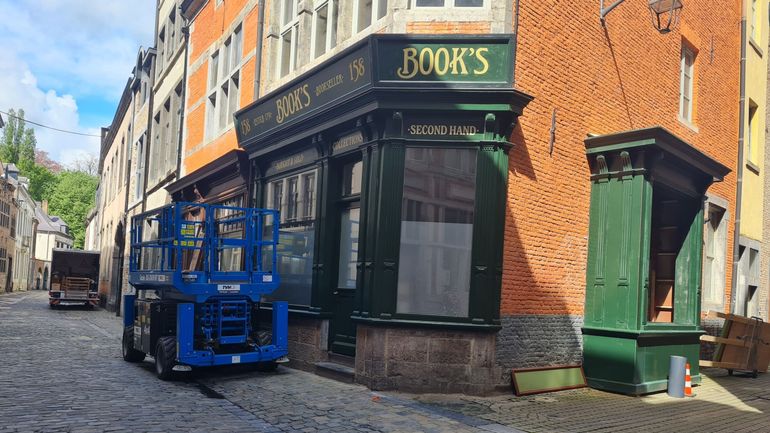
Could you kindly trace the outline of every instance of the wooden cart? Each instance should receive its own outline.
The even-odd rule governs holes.
[[[717,345],[712,361],[706,360],[699,360],[700,367],[708,367],[725,368],[731,376],[735,370],[749,372],[753,377],[757,377],[758,372],[766,372],[770,361],[770,323],[766,323],[760,318],[749,318],[732,314],[709,311],[707,317],[725,319],[720,337],[705,335],[700,337],[701,342],[712,343]]]

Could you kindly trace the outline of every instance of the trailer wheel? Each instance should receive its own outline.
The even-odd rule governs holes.
[[[172,336],[166,336],[159,339],[156,347],[155,360],[155,366],[157,377],[162,380],[171,380],[174,376],[173,366],[175,365],[176,357],[176,337]]]
[[[145,353],[140,351],[133,348],[134,334],[133,327],[125,327],[124,329],[122,341],[122,353],[124,361],[135,363],[140,362],[144,360],[146,355]]]

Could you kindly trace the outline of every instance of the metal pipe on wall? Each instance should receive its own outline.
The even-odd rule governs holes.
[[[746,79],[746,52],[747,32],[745,6],[743,6],[741,21],[741,47],[740,70],[739,125],[738,151],[737,162],[737,174],[733,248],[733,256],[730,303],[730,312],[736,313],[736,298],[738,286],[738,277],[740,254],[740,229],[741,215],[743,171],[744,167],[745,103],[746,93],[745,89]]]

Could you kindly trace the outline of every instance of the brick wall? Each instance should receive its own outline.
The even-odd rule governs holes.
[[[215,2],[207,2],[195,18],[190,33],[189,61],[188,68],[189,84],[187,90],[184,149],[183,150],[183,174],[188,174],[238,146],[234,130],[230,128],[215,136],[207,137],[205,131],[206,103],[208,88],[209,58],[215,50],[223,45],[225,39],[231,35],[237,25],[242,24],[242,61],[239,86],[239,107],[245,106],[253,101],[253,96],[255,70],[256,33],[258,18],[257,0],[235,0],[223,2],[218,7]]]
[[[740,11],[737,3],[724,0],[687,2],[679,26],[665,36],[652,29],[646,2],[625,2],[608,15],[605,29],[598,20],[598,2],[581,0],[559,7],[547,2],[522,0],[516,66],[516,87],[534,96],[513,133],[510,164],[501,312],[504,327],[498,338],[498,362],[505,367],[568,363],[580,359],[571,352],[579,349],[581,337],[578,329],[584,306],[590,183],[583,142],[587,134],[603,134],[660,125],[734,170],[737,161],[740,31]],[[693,128],[679,121],[680,52],[683,39],[697,48]],[[709,191],[729,201],[729,214],[734,215],[736,177],[734,171]],[[553,153],[549,155],[549,132],[553,110],[557,116]],[[728,249],[726,287],[729,293],[732,263]],[[548,357],[539,361],[531,354],[546,353]],[[728,230],[728,245],[732,245],[732,230]]]
[[[730,168],[736,166],[738,121],[739,11],[736,3],[724,0],[687,2],[680,25],[668,35],[661,35],[651,27],[645,2],[625,2],[608,15],[606,29],[598,21],[598,2],[583,0],[570,3],[569,13],[549,3],[530,0],[522,0],[516,71],[516,87],[534,96],[515,131],[510,161],[503,290],[501,311],[503,315],[529,314],[583,315],[586,251],[589,215],[589,170],[582,142],[589,133],[602,134],[657,125],[661,125]],[[695,92],[699,101],[695,120],[696,132],[678,120],[680,49],[684,35],[699,51],[696,64]],[[730,201],[730,213],[734,215],[735,172],[709,190]],[[553,109],[558,109],[553,155],[549,154],[549,130]],[[727,258],[727,288],[730,280],[731,259]],[[714,14],[715,7],[724,13]],[[714,52],[711,60],[712,35]],[[732,245],[732,232],[727,243]]]

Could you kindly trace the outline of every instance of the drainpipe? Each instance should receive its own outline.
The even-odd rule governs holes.
[[[267,0],[259,0],[259,2],[257,36],[257,40],[255,56],[255,76],[253,86],[253,100],[255,101],[259,98],[261,74],[261,61],[263,45],[264,20],[265,2]]]
[[[185,117],[184,115],[186,107],[186,88],[188,76],[188,58],[189,36],[189,27],[190,23],[188,19],[184,18],[185,22],[181,30],[185,39],[183,74],[182,83],[182,88],[180,108],[179,121],[178,144],[177,155],[176,174],[175,178],[178,180],[181,176],[181,165],[182,161],[184,121]],[[181,6],[179,16],[182,16]]]
[[[513,70],[513,76],[512,80],[515,88],[515,63],[518,40],[519,17],[520,13],[520,0],[515,0],[514,9],[515,7],[513,25],[514,41],[513,54],[514,64],[512,68]]]
[[[746,57],[747,28],[746,21],[745,6],[743,6],[741,21],[741,48],[740,73],[739,125],[738,158],[736,196],[734,231],[733,260],[730,303],[730,310],[733,314],[736,310],[736,298],[738,286],[738,279],[740,252],[740,229],[742,198],[742,186],[744,165],[744,140],[745,130],[744,126],[745,116],[745,107]]]

